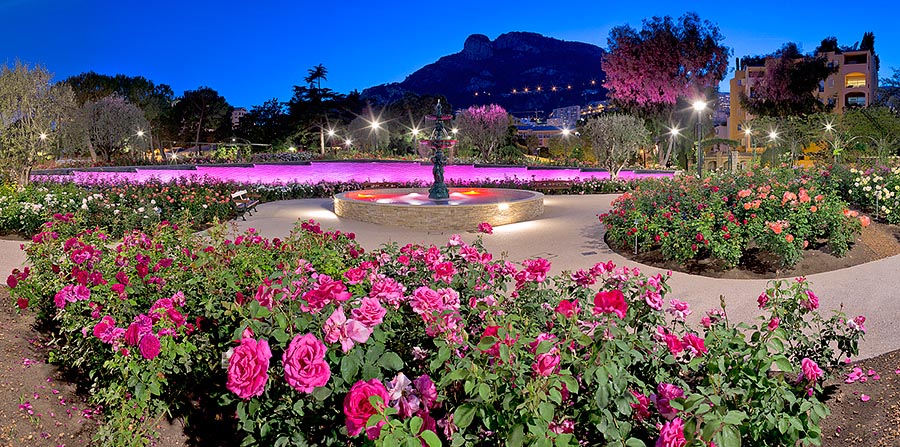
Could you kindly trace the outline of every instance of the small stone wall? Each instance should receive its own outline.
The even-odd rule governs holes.
[[[544,211],[543,203],[544,195],[537,192],[527,191],[527,198],[512,201],[487,204],[457,205],[423,205],[385,204],[348,199],[345,192],[334,196],[334,211],[339,217],[377,224],[398,226],[429,231],[449,230],[453,231],[476,230],[479,223],[486,222],[493,226],[497,226],[534,219],[542,215]],[[428,192],[423,189],[399,189],[390,191],[403,192]],[[521,195],[524,191],[515,190],[516,195]],[[502,188],[493,191],[502,192]]]

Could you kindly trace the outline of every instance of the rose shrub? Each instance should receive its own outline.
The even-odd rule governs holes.
[[[164,221],[147,232],[130,232],[114,245],[101,231],[87,230],[78,216],[59,215],[45,225],[27,249],[31,269],[9,275],[12,296],[20,306],[36,308],[41,322],[54,329],[52,361],[83,372],[94,401],[105,409],[105,423],[98,440],[107,445],[142,445],[151,442],[153,422],[164,413],[189,414],[197,405],[226,416],[235,414],[246,445],[499,445],[710,445],[788,445],[817,443],[821,438],[819,422],[828,410],[820,400],[822,377],[840,359],[856,353],[864,318],[821,317],[807,281],[774,281],[759,299],[762,315],[755,325],[730,323],[725,307],[707,312],[698,328],[683,321],[692,310],[683,301],[670,299],[666,275],[644,276],[638,269],[603,263],[551,277],[549,260],[532,258],[519,265],[495,258],[476,240],[470,244],[455,235],[445,246],[387,245],[368,253],[349,234],[323,230],[315,222],[301,222],[285,240],[263,238],[252,230],[233,236],[218,225],[202,236]],[[61,305],[54,298],[65,289]]]
[[[721,259],[727,267],[734,267],[749,248],[755,247],[778,256],[786,266],[795,265],[800,259],[804,248],[826,242],[834,255],[841,256],[848,251],[852,242],[860,233],[862,224],[868,222],[864,216],[857,220],[855,213],[848,210],[848,206],[816,173],[788,168],[768,168],[748,171],[740,174],[712,174],[701,180],[691,177],[672,179],[644,180],[630,193],[623,194],[614,201],[612,210],[599,216],[606,229],[607,240],[613,244],[645,251],[658,248],[666,259],[683,260],[708,257]]]

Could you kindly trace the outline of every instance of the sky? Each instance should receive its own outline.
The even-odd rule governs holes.
[[[323,86],[343,94],[383,83],[402,81],[409,74],[441,57],[460,51],[469,34],[483,34],[492,39],[509,31],[529,31],[564,40],[587,42],[606,48],[610,28],[625,24],[640,28],[642,19],[667,15],[677,18],[689,10],[716,24],[725,38],[723,44],[733,49],[731,69],[719,90],[727,91],[735,57],[773,52],[787,42],[797,42],[805,52],[813,51],[824,37],[836,36],[840,45],[853,45],[867,30],[875,33],[875,48],[881,59],[881,77],[891,77],[891,68],[900,68],[900,37],[890,0],[873,0],[855,5],[844,1],[754,1],[678,2],[669,0],[625,1],[571,0],[566,2],[487,0],[458,0],[450,2],[329,0],[155,1],[0,0],[0,64],[11,64],[16,60],[45,66],[58,80],[87,71],[145,77],[156,83],[169,84],[177,94],[206,85],[220,92],[232,106],[249,108],[274,98],[284,102],[291,98],[293,85],[302,85],[309,69],[320,63],[329,71]]]

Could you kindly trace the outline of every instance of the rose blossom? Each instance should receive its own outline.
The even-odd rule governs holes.
[[[241,339],[239,346],[235,348],[229,360],[227,372],[228,379],[226,385],[228,389],[244,400],[263,394],[268,377],[269,361],[272,355],[267,341],[263,339],[257,340],[245,337]]]
[[[386,310],[381,305],[378,299],[370,298],[363,298],[360,303],[359,307],[351,310],[352,317],[367,327],[372,328],[383,322],[383,318],[386,314]]]
[[[567,318],[571,318],[576,315],[579,311],[578,300],[560,300],[560,301],[556,308],[555,307],[555,312],[560,314]]]
[[[768,303],[769,299],[768,295],[764,292],[759,295],[759,296],[757,300],[758,302],[758,308],[763,309],[766,305]]]
[[[812,311],[819,307],[819,300],[817,296],[810,290],[805,290],[806,298],[801,300],[801,305],[808,310]]]
[[[820,369],[816,362],[808,358],[802,358],[801,365],[802,373],[808,381],[813,382],[824,376],[824,372]]]
[[[331,376],[330,367],[324,359],[327,349],[325,345],[312,334],[295,335],[284,354],[282,360],[287,383],[299,392],[311,393],[314,388],[326,385]]]
[[[683,337],[683,341],[686,348],[693,356],[699,356],[708,352],[705,346],[705,340],[692,333],[688,333]]]
[[[628,308],[628,306],[624,299],[623,293],[620,290],[616,289],[611,291],[601,291],[596,294],[594,300],[594,307],[593,311],[594,315],[607,314],[615,314],[619,319],[624,319]]]
[[[493,229],[491,225],[487,222],[483,222],[478,225],[478,231],[482,233],[489,234],[493,234]]]
[[[371,379],[367,381],[357,381],[350,389],[344,400],[343,407],[343,411],[346,418],[345,423],[349,436],[357,436],[364,428],[369,439],[373,440],[377,438],[380,433],[380,428],[384,423],[383,421],[375,426],[366,428],[366,424],[369,418],[377,413],[377,411],[370,402],[370,396],[377,396],[381,398],[379,406],[382,410],[389,400],[388,392],[384,385],[377,379]]]
[[[555,349],[548,352],[540,354],[536,357],[535,362],[532,366],[532,369],[537,376],[548,376],[555,372],[560,362],[560,357]]]
[[[631,394],[634,396],[637,401],[636,403],[631,403],[630,406],[632,407],[634,416],[637,421],[641,421],[649,417],[650,417],[649,406],[650,402],[647,396],[633,390],[630,390]]]
[[[325,333],[325,341],[329,343],[340,342],[343,352],[347,352],[353,347],[354,343],[365,343],[368,339],[372,332],[372,329],[367,327],[362,323],[354,319],[347,320],[342,307],[338,307],[326,321],[322,328]]]
[[[528,279],[539,283],[544,281],[551,267],[551,263],[548,260],[541,258],[535,259],[527,259],[523,261],[524,270],[527,274]]]
[[[369,295],[370,298],[375,298],[391,306],[396,309],[402,300],[406,289],[404,285],[390,278],[383,278],[373,282]]]
[[[664,383],[659,383],[657,389],[657,393],[650,396],[650,400],[654,403],[662,416],[670,420],[676,416],[678,412],[669,403],[672,399],[684,397],[684,391],[676,385]]]
[[[142,337],[139,343],[139,349],[142,356],[146,359],[151,360],[159,355],[161,346],[160,341],[154,333],[148,333]]]
[[[689,308],[689,304],[685,302],[676,299],[672,299],[670,302],[671,307],[667,309],[667,312],[673,315],[676,320],[680,321],[684,321],[685,317],[689,316],[692,312]]]
[[[768,331],[772,331],[776,330],[779,326],[780,322],[780,318],[776,317],[772,317],[767,325]]]
[[[674,418],[674,419],[665,423],[660,430],[660,435],[654,447],[684,447],[687,443],[687,442],[684,436],[684,422],[679,418]]]

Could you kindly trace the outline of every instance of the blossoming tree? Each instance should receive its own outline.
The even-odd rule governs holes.
[[[458,115],[456,119],[456,123],[459,130],[459,137],[462,143],[469,145],[477,149],[485,159],[489,160],[500,146],[506,136],[510,121],[507,111],[501,106],[494,104],[480,106],[472,106]]]
[[[669,16],[644,20],[642,30],[637,30],[626,24],[612,28],[608,39],[609,51],[603,59],[603,68],[607,75],[606,86],[610,91],[610,97],[621,105],[650,114],[672,109],[679,98],[689,98],[704,90],[715,87],[724,77],[727,72],[730,49],[720,44],[724,38],[715,24],[701,19],[696,13],[686,13],[676,21]]]

